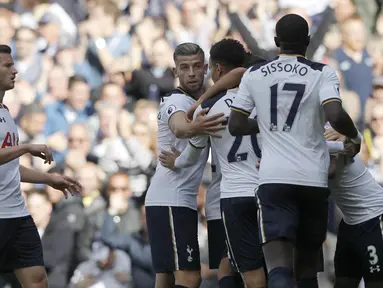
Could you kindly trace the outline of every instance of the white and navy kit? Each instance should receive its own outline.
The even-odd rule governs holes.
[[[200,260],[197,233],[198,216],[196,198],[208,155],[207,149],[205,149],[196,165],[187,169],[178,169],[174,171],[166,168],[160,164],[158,164],[147,193],[145,202],[146,210],[146,215],[154,269],[158,274],[180,270],[200,270]],[[171,117],[178,112],[186,112],[196,100],[179,88],[162,99],[158,116],[158,155],[163,151],[170,151],[172,147],[182,152],[187,145],[189,139],[178,139],[171,131],[168,124]]]
[[[35,266],[44,266],[41,242],[37,229],[32,218],[27,210],[20,188],[20,170],[19,159],[15,159],[5,164],[0,165],[0,233],[2,236],[0,242],[0,272],[12,272],[16,269]],[[19,139],[17,127],[7,108],[1,105],[0,112],[0,137],[1,149],[5,149],[17,146]]]
[[[220,189],[221,191],[221,206],[222,220],[224,224],[227,245],[231,258],[239,271],[244,272],[255,270],[262,267],[263,263],[259,240],[257,225],[257,206],[255,200],[255,192],[258,186],[258,172],[256,168],[256,164],[260,157],[260,148],[257,140],[256,135],[248,136],[233,137],[227,128],[219,133],[221,133],[222,138],[218,138],[210,137],[211,146],[213,151],[217,154],[218,161],[221,169],[222,177]],[[195,118],[201,109],[209,108],[208,115],[213,115],[219,113],[225,113],[225,117],[229,118],[230,112],[230,107],[236,95],[237,89],[231,89],[203,102],[195,111]],[[198,151],[206,146],[209,140],[208,136],[201,135],[190,138],[190,144],[185,151],[180,155],[179,159],[186,159],[189,157],[182,154],[196,155],[194,159],[198,159]],[[181,166],[182,161],[177,159],[175,164]]]
[[[209,264],[210,269],[218,269],[222,258],[227,254],[226,250],[225,237],[225,233],[223,225],[221,218],[220,205],[220,185],[222,177],[220,166],[215,151],[211,148],[211,158],[212,180],[207,190],[206,195],[206,202],[205,206],[207,223],[208,238],[208,242]]]
[[[280,56],[271,61],[255,65],[244,74],[232,110],[249,115],[255,106],[257,113],[257,118],[262,139],[262,164],[259,171],[260,185],[257,195],[260,209],[260,228],[263,243],[280,238],[284,238],[310,248],[319,248],[325,238],[327,225],[328,167],[330,162],[329,153],[323,134],[324,118],[322,105],[331,101],[340,101],[339,94],[339,82],[334,69],[322,64],[309,61],[303,57],[291,56]]]
[[[383,233],[382,226],[383,204],[383,188],[377,183],[363,163],[359,156],[354,157],[354,161],[346,160],[341,155],[337,161],[337,172],[335,178],[329,181],[329,186],[331,194],[344,216],[339,226],[336,251],[335,256],[335,269],[336,277],[358,279],[364,278],[364,282],[383,280]]]

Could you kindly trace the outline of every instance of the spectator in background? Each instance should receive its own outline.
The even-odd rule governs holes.
[[[69,286],[71,288],[77,288],[90,287],[94,285],[94,288],[98,286],[112,288],[128,288],[132,287],[130,283],[131,281],[131,265],[129,257],[124,251],[112,249],[100,243],[96,243],[93,246],[93,250],[91,258],[87,261],[80,264],[75,271]]]
[[[96,236],[96,233],[100,231],[103,223],[104,215],[106,208],[106,202],[101,194],[101,186],[102,184],[98,167],[92,163],[87,163],[86,165],[78,170],[76,174],[78,179],[82,186],[81,197],[84,208],[84,212],[89,222],[92,237]]]
[[[342,47],[338,49],[334,52],[334,56],[337,61],[344,80],[345,88],[349,90],[357,93],[360,99],[361,107],[361,116],[358,120],[359,124],[363,123],[364,111],[367,99],[371,96],[373,75],[372,74],[372,60],[366,50],[366,35],[362,20],[358,16],[354,16],[344,21],[341,25],[341,30],[343,42]]]
[[[20,143],[45,143],[45,138],[44,134],[43,134],[46,122],[46,115],[44,109],[39,104],[35,103],[24,107],[20,121],[19,135],[19,139]]]
[[[128,52],[130,48],[130,39],[128,35],[121,35],[117,32],[116,27],[117,20],[120,15],[120,11],[113,1],[109,0],[95,0],[95,5],[89,12],[89,19],[84,23],[80,29],[80,36],[82,39],[82,48],[85,52],[84,62],[82,63],[84,71],[84,75],[89,82],[92,89],[102,86],[103,74],[109,70],[115,59],[113,58],[122,56]]]
[[[148,235],[146,221],[145,205],[141,205],[139,209],[140,211],[140,219],[141,229],[139,232],[130,234],[121,234],[115,231],[115,224],[112,218],[107,218],[104,224],[101,237],[103,242],[112,247],[123,250],[130,256],[132,263],[132,273],[133,283],[135,288],[141,288],[154,287],[155,281],[155,273],[152,266],[151,248],[150,248]]]
[[[37,51],[37,32],[30,28],[25,27],[21,27],[16,31],[15,36],[15,45],[16,49],[15,54],[15,66],[19,73],[19,79],[25,80],[32,84],[36,84],[39,80],[42,68],[41,66],[42,62],[42,54]]]
[[[132,193],[130,185],[129,176],[123,172],[118,172],[111,175],[108,181],[106,191],[106,195],[108,199],[108,209],[104,219],[104,223],[110,221],[114,223],[113,232],[114,233],[122,234],[135,233],[140,231],[142,227],[140,221],[137,203],[132,197]]]
[[[91,252],[91,244],[93,236],[88,228],[89,224],[84,211],[81,199],[78,195],[70,198],[66,199],[61,191],[56,190],[49,186],[45,186],[45,190],[53,207],[51,215],[51,223],[58,223],[63,222],[68,224],[72,231],[75,242],[74,254],[71,262],[69,272],[67,276],[68,280],[73,274],[75,268],[79,263],[89,259]],[[54,167],[47,172],[51,173],[63,175],[65,171],[63,168],[58,167]]]
[[[133,93],[138,98],[144,98],[158,102],[159,102],[160,98],[171,92],[174,88],[175,78],[172,70],[171,69],[172,65],[170,61],[172,53],[171,45],[164,39],[158,39],[152,43],[152,50],[149,59],[149,65],[139,70],[134,71],[132,75],[132,91],[129,92]]]
[[[62,219],[57,219],[51,218],[52,209],[52,204],[49,200],[47,193],[45,191],[37,190],[33,190],[27,193],[27,207],[35,223],[42,241],[45,267],[48,277],[49,287],[56,288],[60,288],[65,287],[68,282],[68,276],[70,273],[70,267],[74,253],[75,239],[73,231],[68,223],[70,219],[66,221],[56,221]]]
[[[12,24],[13,15],[7,9],[1,8],[0,9],[0,32],[1,30],[0,37],[0,43],[10,46],[14,51],[14,43],[12,41],[15,32],[14,28]],[[14,52],[12,53],[14,57]]]
[[[45,106],[50,104],[54,104],[57,102],[66,100],[68,95],[69,85],[69,77],[65,74],[65,70],[60,66],[53,66],[49,71],[49,75],[47,75],[45,84],[38,92],[41,94],[39,98],[41,104]]]
[[[68,88],[68,94],[66,99],[47,106],[46,108],[47,120],[45,128],[45,135],[49,137],[50,146],[54,149],[54,158],[57,163],[63,163],[65,155],[66,146],[61,144],[66,141],[66,136],[71,125],[76,122],[86,122],[93,113],[93,108],[89,102],[90,94],[90,89],[86,79],[80,76],[74,76],[69,79]]]
[[[60,38],[62,31],[61,25],[59,18],[55,15],[49,12],[48,12],[43,15],[39,21],[39,32],[42,37],[40,43],[40,49],[44,51],[48,56],[53,57],[57,52],[60,48]]]

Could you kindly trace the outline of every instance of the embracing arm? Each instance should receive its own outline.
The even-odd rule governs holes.
[[[237,108],[232,107],[232,108],[229,120],[229,131],[231,135],[236,136],[255,134],[259,133],[259,129],[257,120],[249,118],[249,114],[248,114],[241,110],[235,109]]]
[[[187,146],[183,151],[176,159],[174,164],[175,168],[182,168],[189,167],[197,163],[201,153],[202,152],[204,147],[200,148],[199,148],[195,146],[191,143],[189,142]]]
[[[193,122],[187,122],[186,118],[185,117],[185,112],[181,111],[174,113],[169,120],[169,126],[171,130],[176,137],[181,139],[184,138],[189,138],[195,135],[196,135],[197,131],[195,126],[194,126]]]

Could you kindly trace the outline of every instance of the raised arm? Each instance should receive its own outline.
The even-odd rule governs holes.
[[[325,65],[323,73],[323,83],[319,93],[322,106],[326,117],[328,121],[335,130],[341,134],[349,138],[352,142],[356,144],[360,144],[362,139],[362,134],[358,131],[348,113],[343,109],[339,93],[339,80],[336,74],[335,70]]]
[[[193,120],[193,116],[196,109],[202,102],[215,96],[219,93],[226,90],[236,87],[240,84],[242,77],[247,69],[242,67],[234,69],[230,71],[225,75],[221,78],[201,96],[196,103],[191,106],[187,112],[187,118],[190,122],[192,118]]]
[[[249,118],[250,115],[255,108],[255,104],[253,99],[249,91],[249,72],[246,72],[242,79],[239,89],[232,105],[231,106],[231,112],[229,120],[229,132],[234,136],[247,135],[259,133],[258,122],[254,119]]]

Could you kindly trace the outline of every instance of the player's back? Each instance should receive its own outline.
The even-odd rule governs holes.
[[[200,159],[197,164],[191,167],[183,169],[171,170],[158,163],[156,169],[146,196],[146,206],[175,206],[188,207],[192,209],[196,209],[196,197],[209,151],[205,149],[202,154]],[[169,127],[169,121],[173,114],[181,111],[185,112],[196,102],[193,98],[183,93],[183,91],[177,89],[162,99],[158,116],[158,136],[157,134],[158,155],[163,151],[171,151],[172,147],[179,151],[183,151],[187,145],[189,139],[178,139],[172,132]]]
[[[354,157],[353,161],[346,162],[343,156],[340,156],[337,161],[337,166],[335,179],[329,180],[329,185],[332,195],[343,214],[345,222],[350,225],[355,225],[369,220],[383,214],[383,189],[376,181],[365,166],[358,155]]]
[[[211,137],[211,146],[217,155],[221,170],[222,175],[221,188],[221,198],[227,198],[242,196],[255,196],[254,191],[258,185],[258,172],[255,165],[261,155],[260,147],[259,147],[256,135],[248,136],[232,136],[227,128],[221,132],[222,138]],[[208,115],[213,115],[219,113],[224,113],[228,120],[231,111],[230,108],[236,95],[237,89],[232,89],[223,92],[212,98],[202,103],[195,113],[198,113],[199,109],[206,108],[210,108]]]
[[[20,185],[19,160],[18,158],[0,166],[0,173],[1,177],[0,184],[0,218],[12,218],[25,216],[29,214],[25,206],[24,199],[21,194]],[[1,149],[7,149],[18,145],[19,139],[17,128],[12,117],[7,109],[2,107],[0,110],[0,133]]]
[[[256,107],[259,126],[263,144],[262,157],[262,164],[260,168],[260,184],[271,183],[280,183],[322,187],[327,187],[327,180],[329,160],[329,155],[323,134],[324,115],[322,107],[322,95],[328,76],[332,76],[334,71],[325,65],[309,61],[303,57],[289,56],[280,56],[275,60],[254,66],[248,70],[247,86]],[[337,87],[331,87],[338,96]]]

